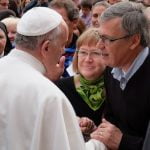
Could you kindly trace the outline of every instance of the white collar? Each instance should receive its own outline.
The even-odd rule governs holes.
[[[44,66],[37,58],[30,54],[22,50],[16,49],[15,49],[11,50],[11,52],[7,55],[10,56],[17,57],[17,58],[26,63],[30,65],[37,70],[43,74],[45,74],[46,70]]]

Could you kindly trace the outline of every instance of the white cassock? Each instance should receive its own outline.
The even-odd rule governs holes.
[[[70,103],[62,92],[49,80],[44,76],[45,70],[42,64],[34,57],[27,53],[20,50],[13,49],[8,56],[4,57],[0,59],[0,150],[86,150],[104,150],[100,148],[95,149],[95,142],[91,141],[85,144],[73,109]]]
[[[27,53],[20,50],[13,49],[8,56],[4,57],[0,59],[0,150],[85,150],[85,144],[83,140],[82,135],[79,128],[76,117],[71,105],[63,93],[49,80],[43,76],[45,70],[42,64],[35,58]]]
[[[107,150],[106,146],[101,142],[98,141],[94,139],[92,139],[87,142],[86,143],[86,150]]]

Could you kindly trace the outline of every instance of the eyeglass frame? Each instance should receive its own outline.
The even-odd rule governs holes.
[[[131,36],[133,35],[128,34],[119,38],[112,38],[111,40],[111,37],[109,37],[102,35],[99,34],[99,37],[102,42],[106,44],[115,42],[115,41],[127,38]]]
[[[86,58],[86,57],[90,55],[90,57],[95,58],[99,58],[101,56],[101,52],[99,48],[99,53],[98,51],[88,52],[87,50],[83,50],[77,49],[76,52],[78,57]],[[95,56],[92,55],[96,54],[95,55]],[[82,52],[84,53],[81,53]]]

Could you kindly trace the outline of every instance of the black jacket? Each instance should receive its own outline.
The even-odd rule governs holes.
[[[105,80],[106,94],[107,96],[106,101],[106,105],[105,118],[109,121],[114,124],[123,132],[123,136],[120,145],[119,150],[141,150],[145,136],[149,120],[150,120],[150,55],[148,55],[148,56],[142,65],[137,71],[129,80],[127,84],[125,89],[123,91],[120,87],[119,81],[113,78],[112,74],[111,73],[111,68],[107,68],[105,74]]]

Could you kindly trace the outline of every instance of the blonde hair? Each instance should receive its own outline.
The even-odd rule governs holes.
[[[17,24],[20,19],[20,18],[15,17],[11,16],[11,17],[6,18],[0,21],[2,22],[6,25],[7,29],[9,25],[10,27],[11,25],[13,26],[17,26]]]
[[[76,45],[76,49],[77,49],[74,55],[73,60],[73,71],[76,73],[78,73],[78,59],[77,52],[78,54],[77,50],[81,48],[80,47],[84,44],[89,45],[94,45],[92,44],[96,45],[98,43],[99,39],[99,33],[98,28],[91,27],[89,28],[80,35],[77,41]]]

